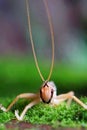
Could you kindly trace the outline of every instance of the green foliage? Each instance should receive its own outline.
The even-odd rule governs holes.
[[[10,111],[6,113],[1,111],[0,109],[0,123],[5,123],[9,121],[16,116],[13,115],[15,114]],[[4,104],[2,105],[6,107],[6,105],[7,107],[9,103],[10,105],[11,99],[9,98],[4,99],[6,98],[0,98],[0,103]]]
[[[12,97],[12,95],[15,95],[26,92],[37,92],[40,87],[42,83],[35,66],[33,61],[30,58],[29,60],[24,58],[23,60],[23,58],[19,60],[11,59],[4,59],[0,60],[0,97],[4,97],[5,98],[0,98],[0,103],[1,103],[6,107],[10,104],[13,99],[14,98],[7,98],[7,96]],[[80,126],[87,127],[87,110],[85,110],[77,104],[73,102],[70,107],[71,108],[67,108],[66,104],[64,103],[59,106],[49,106],[51,105],[41,103],[29,109],[24,118],[24,121],[30,122],[34,124],[49,124],[55,127],[59,126],[74,127]],[[81,92],[84,90],[85,94],[87,89],[85,86],[83,89],[83,84],[84,82],[87,83],[87,66],[84,67],[80,66],[76,66],[61,64],[57,64],[56,62],[54,69],[52,77],[52,81],[54,78],[56,85],[59,85],[57,90],[63,92],[71,89],[71,84],[73,84],[73,90],[76,90],[78,88],[77,92],[78,90],[82,91]],[[18,109],[20,113],[21,113],[23,109],[29,102],[30,101],[20,100],[15,104],[9,112],[5,113],[0,110],[0,128],[4,129],[4,123],[8,122],[13,119],[15,118],[14,111],[14,110]],[[48,67],[49,61],[41,61],[40,64],[41,70],[43,73],[44,77],[48,77],[47,76],[49,72],[49,65]],[[81,98],[82,101],[86,103],[87,102],[87,98]]]
[[[78,103],[72,102],[72,103],[69,108],[66,104],[67,103],[62,103],[61,105],[57,106],[53,106],[48,104],[40,103],[39,104],[34,106],[30,109],[29,109],[24,118],[24,121],[29,122],[33,124],[48,124],[53,126],[54,127],[62,126],[65,127],[78,127],[82,126],[83,127],[87,127],[87,110],[86,110],[77,104]],[[29,102],[25,100],[19,100],[13,107],[11,110],[12,111],[7,112],[7,113],[0,111],[0,124],[5,123],[15,118],[14,111],[14,110],[18,109],[20,112],[21,113],[23,109]],[[12,101],[13,97],[12,99],[8,98],[1,98],[0,101],[4,106],[8,106],[8,104]],[[87,102],[87,98],[85,97],[86,98],[81,98],[81,100],[85,103]]]
[[[83,126],[87,127],[87,123],[86,125],[87,119],[87,110],[85,110],[78,105],[79,104],[73,103],[72,104],[70,107],[67,107],[65,103],[64,103],[59,106],[49,106],[51,105],[40,103],[42,104],[39,104],[36,106],[30,109],[32,110],[28,111],[25,117],[25,120],[35,124],[52,124],[50,125],[54,126],[58,127],[56,126],[70,127]]]

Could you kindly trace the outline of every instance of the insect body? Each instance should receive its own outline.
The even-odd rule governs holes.
[[[87,109],[87,105],[86,105],[75,96],[74,97],[74,92],[72,92],[72,91],[65,94],[57,95],[56,92],[56,87],[54,83],[55,82],[49,81],[51,82],[45,82],[42,86],[40,90],[39,94],[29,93],[25,93],[18,95],[8,107],[7,109],[1,105],[0,104],[0,109],[6,112],[8,112],[11,108],[19,99],[24,98],[28,99],[32,99],[32,100],[24,109],[20,116],[19,115],[19,111],[17,110],[15,110],[15,115],[18,120],[23,120],[23,118],[27,111],[29,109],[33,106],[39,103],[40,102],[49,103],[47,104],[56,105],[60,105],[62,102],[67,101],[68,104],[69,106],[73,98],[74,102],[75,101],[84,108]]]
[[[28,23],[29,27],[30,37],[33,53],[36,66],[39,74],[43,82],[43,83],[38,94],[30,93],[24,93],[17,96],[10,105],[6,108],[1,105],[3,104],[0,104],[0,109],[3,111],[8,112],[11,108],[18,100],[22,98],[31,99],[32,101],[26,106],[25,107],[23,111],[20,115],[20,117],[18,111],[19,110],[15,110],[15,115],[18,120],[23,120],[23,118],[27,111],[29,109],[33,106],[39,103],[39,102],[43,102],[48,104],[57,105],[61,104],[62,102],[67,101],[67,103],[69,106],[73,98],[74,102],[75,101],[84,108],[87,109],[87,105],[86,105],[75,96],[74,97],[74,92],[72,92],[72,91],[65,94],[57,95],[56,92],[56,87],[54,83],[55,82],[49,81],[49,80],[51,76],[53,68],[54,58],[54,39],[53,28],[50,15],[49,12],[47,4],[47,0],[43,0],[45,5],[48,17],[50,28],[52,43],[52,61],[49,75],[46,81],[40,71],[37,60],[35,52],[34,45],[33,41],[31,28],[30,21],[29,9],[28,4],[28,0],[26,0],[26,4],[28,17]]]

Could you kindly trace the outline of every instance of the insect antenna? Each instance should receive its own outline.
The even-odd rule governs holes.
[[[28,26],[30,37],[31,44],[34,58],[36,66],[37,69],[40,76],[43,82],[44,81],[49,81],[50,78],[52,74],[54,63],[54,34],[52,22],[51,16],[49,11],[48,6],[47,0],[43,0],[46,10],[47,16],[48,16],[48,20],[50,28],[51,37],[52,43],[51,41],[52,45],[52,58],[50,70],[49,74],[47,79],[45,80],[40,70],[38,63],[37,57],[36,56],[34,44],[32,34],[31,24],[30,20],[30,16],[29,9],[30,11],[29,7],[29,3],[28,0],[26,0],[27,15],[28,19]]]

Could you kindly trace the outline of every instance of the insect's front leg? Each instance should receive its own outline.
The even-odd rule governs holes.
[[[2,104],[0,104],[0,108],[1,110],[6,112],[10,110],[13,105],[21,98],[34,99],[38,97],[38,94],[28,93],[25,93],[18,95],[6,109],[3,105],[2,107]]]
[[[23,118],[26,113],[28,109],[37,104],[40,102],[40,98],[38,98],[36,99],[27,105],[24,109],[20,116],[19,115],[19,111],[17,110],[15,110],[15,114],[16,118],[20,121],[24,119]]]

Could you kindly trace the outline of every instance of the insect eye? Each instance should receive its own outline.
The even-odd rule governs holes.
[[[52,88],[51,90],[51,98],[53,95],[54,90]]]
[[[53,91],[55,90],[51,89],[51,93],[53,93]]]

